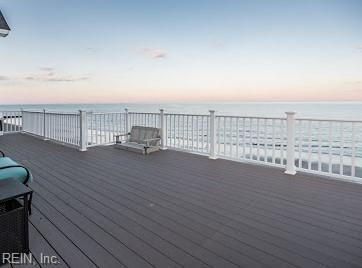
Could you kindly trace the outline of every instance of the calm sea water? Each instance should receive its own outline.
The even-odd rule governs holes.
[[[347,119],[362,120],[362,102],[216,102],[212,103],[155,103],[151,104],[133,103],[105,104],[50,104],[28,105],[0,105],[0,111],[9,110],[17,110],[21,108],[28,110],[32,110],[45,109],[53,111],[77,111],[80,109],[97,112],[123,111],[127,107],[130,111],[139,112],[158,112],[162,107],[166,112],[175,113],[207,114],[210,109],[216,110],[219,115],[269,116],[276,117],[285,116],[285,111],[293,111],[297,112],[297,117],[329,118],[330,119]]]

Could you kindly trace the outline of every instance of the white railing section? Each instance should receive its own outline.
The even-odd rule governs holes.
[[[296,159],[296,167],[299,170],[321,174],[325,174],[336,177],[357,177],[362,178],[362,121],[325,120],[312,119],[304,118],[296,119],[296,135],[295,139]]]
[[[76,113],[66,113],[68,114],[60,113],[50,113],[46,112],[45,115],[45,131],[43,135],[44,139],[49,139],[76,146],[80,146],[80,115]]]
[[[23,111],[22,114],[23,123],[22,127],[23,132],[29,133],[34,135],[43,136],[44,136],[44,117],[45,113],[42,111]]]
[[[162,128],[162,147],[207,155],[212,159],[223,158],[232,160],[252,162],[286,168],[286,174],[295,174],[296,170],[319,174],[356,180],[362,182],[362,121],[328,120],[301,118],[295,119],[295,113],[289,111],[285,117],[275,118],[270,117],[228,116],[217,115],[214,110],[204,115],[166,113],[162,110],[158,113],[139,113],[129,112],[126,108],[125,112],[105,113],[97,113],[81,111],[77,113],[56,113],[45,111],[2,112],[0,118],[2,123],[3,133],[17,132],[21,131],[74,146],[83,151],[92,146],[114,144],[116,134],[128,133],[134,125],[157,127]]]
[[[93,146],[111,144],[115,142],[115,135],[122,134],[127,132],[126,127],[126,113],[95,113],[89,112],[91,113],[87,113],[87,125],[88,129],[87,133],[88,141],[88,147]]]
[[[59,142],[76,146],[80,146],[80,115],[77,113],[58,113],[42,111],[22,111],[22,116],[23,120],[22,129],[23,132],[42,137],[42,138],[57,141]]]
[[[128,115],[129,119],[128,120],[129,124],[128,129],[130,130],[132,126],[136,126],[134,125],[140,126],[155,127],[159,127],[160,125],[160,114],[158,113],[139,113],[129,112]]]
[[[0,131],[4,132],[2,133],[7,133],[20,132],[22,128],[22,121],[21,112],[19,111],[3,111],[1,112],[0,113]]]
[[[165,114],[165,128],[166,128],[164,141],[166,147],[171,148],[184,150],[194,152],[206,154],[209,152],[210,143],[209,136],[209,125],[210,123],[208,115],[175,114]]]
[[[216,116],[216,144],[217,156],[220,157],[229,159],[259,162],[280,166],[284,166],[286,163],[286,137],[285,133],[286,129],[286,119],[284,118],[247,117],[229,116]]]
[[[87,113],[88,141],[88,147],[100,145],[104,145],[111,144],[115,142],[115,135],[127,133],[131,130],[131,127],[136,125],[141,126],[160,127],[160,113],[129,113],[127,108],[124,113],[119,112],[105,113]]]

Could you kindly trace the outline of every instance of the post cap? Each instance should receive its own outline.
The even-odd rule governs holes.
[[[209,110],[210,113],[215,113],[215,110]]]
[[[164,112],[164,109],[160,109],[160,112]]]
[[[297,113],[293,111],[286,111],[288,112],[284,112],[288,115],[293,115]]]

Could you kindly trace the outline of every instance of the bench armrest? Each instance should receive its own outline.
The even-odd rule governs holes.
[[[116,143],[119,143],[120,140],[119,139],[120,137],[127,136],[131,135],[131,133],[125,133],[121,134],[115,135],[116,139]]]
[[[160,138],[155,138],[151,139],[147,139],[142,141],[146,143],[146,146],[149,146],[149,143],[152,141],[159,141],[162,139]]]
[[[127,136],[131,134],[132,133],[126,133],[122,134],[119,134],[115,135],[116,137],[123,136]]]

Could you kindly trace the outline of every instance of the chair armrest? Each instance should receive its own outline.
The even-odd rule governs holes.
[[[153,141],[157,141],[162,139],[160,138],[155,138],[151,139],[147,139],[142,141],[146,143],[146,146],[149,146],[149,142]]]
[[[5,155],[1,150],[0,152],[1,156],[0,157],[5,157]]]
[[[25,169],[26,173],[26,179],[24,183],[23,184],[27,185],[28,182],[30,177],[30,172],[26,167],[19,165],[9,165],[11,166],[0,167],[0,170],[11,168],[21,168]]]

